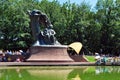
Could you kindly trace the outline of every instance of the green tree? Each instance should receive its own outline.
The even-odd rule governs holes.
[[[111,0],[98,0],[96,7],[98,11],[97,12],[97,19],[98,21],[101,25],[101,33],[100,31],[101,35],[101,48],[102,48],[104,53],[109,53],[114,51],[115,49],[116,51],[116,47],[120,46],[119,43],[119,37],[117,36],[120,36],[120,28],[119,24],[120,20],[119,21],[120,15],[118,15],[119,13],[119,6],[117,1]]]
[[[91,11],[91,7],[88,3],[84,2],[80,4],[70,3],[70,0],[66,1],[65,3],[61,4],[56,0],[51,1],[51,2],[47,0],[40,0],[42,1],[36,0],[0,0],[0,6],[1,4],[0,11],[0,48],[4,49],[8,49],[29,48],[29,46],[31,46],[33,42],[33,38],[31,34],[31,28],[29,27],[29,23],[30,21],[29,16],[27,13],[28,10],[32,10],[36,9],[40,10],[45,13],[49,18],[51,22],[53,25],[53,27],[56,32],[56,36],[58,40],[61,44],[69,44],[73,42],[78,41],[82,43],[84,47],[91,51],[91,52],[95,52],[95,51],[99,52],[103,49],[103,53],[119,53],[120,45],[120,1],[118,0],[98,0],[97,4],[96,5],[96,11]],[[39,26],[43,28],[45,27],[41,26]]]
[[[0,15],[1,19],[0,26],[1,24],[0,29],[1,34],[2,32],[0,41],[1,45],[1,48],[7,49],[20,48],[24,47],[25,48],[31,45],[29,44],[31,42],[30,39],[31,41],[31,36],[29,32],[30,32],[29,23],[28,25],[29,21],[28,23],[29,20],[27,15],[25,11],[24,10],[23,3],[22,1],[10,0],[4,0],[3,2],[1,1],[0,3],[3,4],[1,9],[0,11],[3,13]],[[29,42],[28,44],[27,41]]]

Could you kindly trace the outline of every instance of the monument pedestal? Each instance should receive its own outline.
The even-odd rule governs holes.
[[[63,62],[69,62],[67,61],[72,62],[84,62],[88,61],[84,59],[83,56],[72,56],[74,55],[70,56],[67,51],[68,46],[58,45],[44,45],[46,46],[40,45],[42,46],[34,46],[30,47],[29,52],[31,54],[30,58],[27,59],[27,61],[41,61],[54,62],[58,62],[56,61]]]
[[[42,46],[44,45],[40,46],[34,46],[30,47],[29,51],[31,55],[30,58],[26,61],[73,61],[69,56],[67,52],[67,46],[63,46],[49,45]]]

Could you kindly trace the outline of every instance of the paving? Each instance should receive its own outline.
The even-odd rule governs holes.
[[[63,62],[59,61],[39,61],[37,62],[0,62],[0,67],[3,66],[120,66],[120,63],[113,64],[109,63],[104,64],[106,65],[102,64],[96,65],[95,62],[67,62],[61,61]]]
[[[0,62],[0,66],[94,66],[95,64],[96,63],[86,62]]]

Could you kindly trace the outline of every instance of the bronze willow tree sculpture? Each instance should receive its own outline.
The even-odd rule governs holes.
[[[32,11],[28,11],[30,18],[31,22],[30,23],[30,28],[31,26],[33,36],[36,42],[35,45],[60,45],[60,44],[56,39],[54,35],[57,33],[52,29],[53,27],[53,26],[45,13],[44,13],[39,10],[34,10]],[[44,26],[44,28],[42,31],[41,26]]]

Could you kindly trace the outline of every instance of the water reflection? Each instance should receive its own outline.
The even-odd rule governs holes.
[[[96,74],[109,73],[120,73],[120,67],[118,66],[107,67],[103,66],[102,67],[98,66],[97,66],[95,70],[96,72]]]
[[[112,72],[114,68],[112,67],[103,67],[97,66],[95,70],[96,75],[103,73],[111,73]]]
[[[120,67],[118,66],[97,66],[93,67],[41,67],[43,68],[39,67],[28,67],[30,68],[23,67],[25,68],[17,67],[12,67],[14,68],[8,67],[4,68],[0,68],[0,80],[111,80],[109,79],[114,80],[120,80],[120,76],[119,78],[120,72]]]

